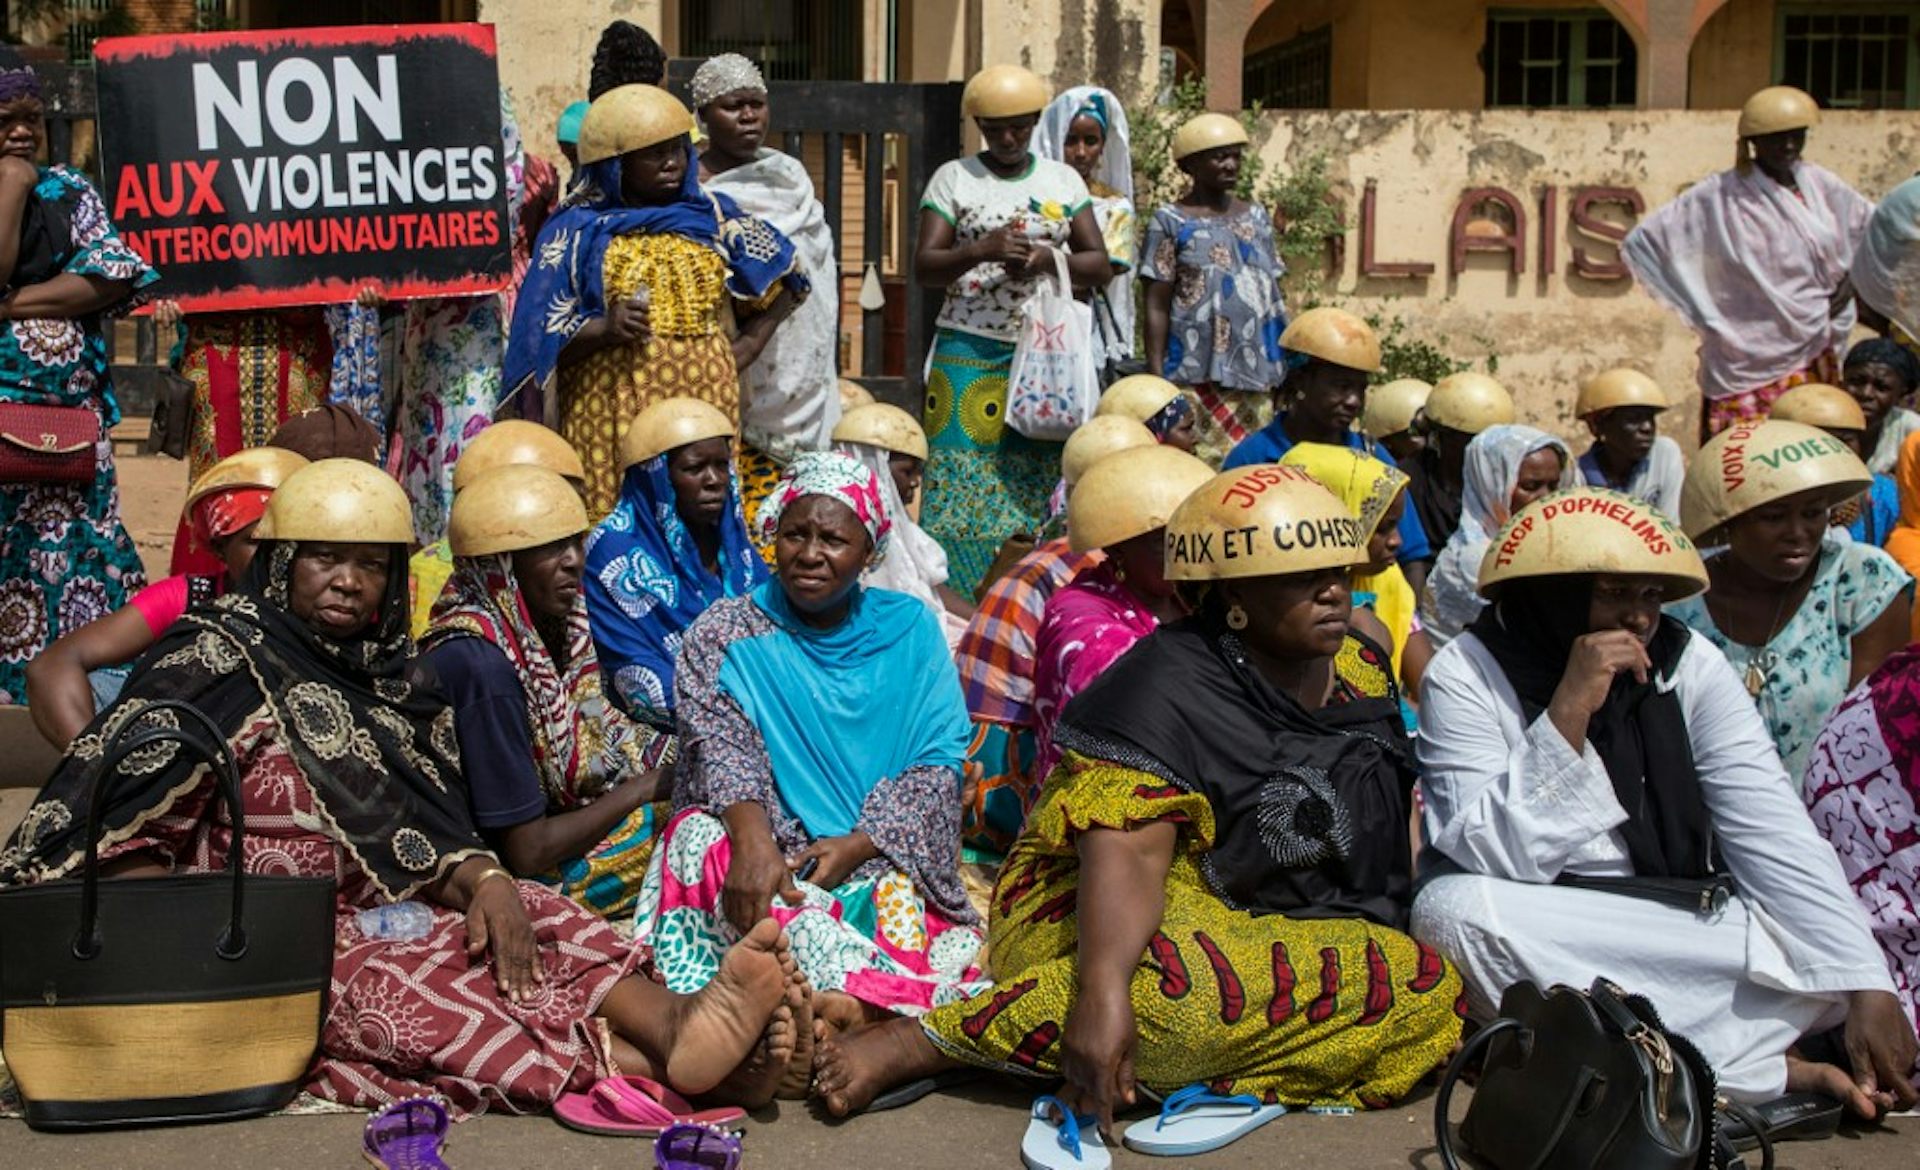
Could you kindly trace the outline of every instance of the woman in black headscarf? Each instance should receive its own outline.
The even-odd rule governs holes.
[[[106,741],[126,725],[178,717],[144,708],[159,697],[191,702],[221,728],[240,766],[248,870],[337,878],[333,988],[308,1091],[359,1107],[435,1091],[460,1112],[538,1110],[619,1070],[757,1104],[769,1098],[794,1049],[792,1007],[801,996],[784,937],[768,919],[728,953],[710,990],[685,1000],[633,972],[635,953],[600,919],[540,884],[516,882],[480,839],[467,812],[452,711],[434,694],[409,686],[405,551],[413,536],[407,499],[396,482],[365,462],[337,458],[313,463],[285,479],[259,524],[260,547],[238,589],[177,621],[139,664],[117,703],[80,735],[0,856],[0,883],[68,877],[83,858],[91,782]],[[168,742],[121,763],[100,818],[108,875],[133,877],[222,866],[233,831],[209,771]],[[421,903],[432,915],[425,937],[399,941],[367,935],[358,912],[400,900]]]
[[[1666,517],[1617,492],[1576,487],[1521,509],[1493,540],[1479,579],[1489,605],[1468,631],[1434,658],[1423,683],[1419,750],[1428,842],[1413,931],[1460,967],[1474,1012],[1484,1017],[1516,981],[1585,987],[1602,975],[1652,999],[1667,1025],[1696,1043],[1716,1070],[1721,1090],[1742,1101],[1763,1101],[1791,1088],[1826,1091],[1865,1115],[1916,1099],[1909,1081],[1917,1043],[1832,853],[1817,838],[1753,704],[1721,652],[1660,608],[1706,588],[1707,572],[1691,543]],[[1790,1053],[1802,1037],[1843,1023],[1853,1074]]]

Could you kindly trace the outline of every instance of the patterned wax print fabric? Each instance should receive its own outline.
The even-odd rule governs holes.
[[[722,514],[717,573],[708,570],[679,512],[668,466],[669,451],[626,469],[618,505],[589,535],[582,588],[598,655],[609,680],[613,701],[628,715],[667,730],[674,726],[676,661],[685,631],[714,601],[745,594],[770,576],[766,565],[755,550],[741,513],[737,481]]]
[[[327,398],[333,355],[327,320],[318,309],[288,309],[271,312],[195,314],[185,320],[186,339],[180,371],[193,385],[192,430],[188,447],[187,483],[191,484],[214,463],[243,449],[265,446],[283,421],[321,404]],[[193,527],[183,518],[175,533],[170,574],[213,574],[225,569],[211,546],[197,539]]]
[[[1790,372],[1767,384],[1750,390],[1704,400],[1702,440],[1731,427],[1762,421],[1770,414],[1773,403],[1794,387],[1811,383],[1834,385],[1840,380],[1842,370],[1838,350],[1829,349],[1817,354],[1806,367]]]
[[[469,769],[533,769],[550,816],[582,807],[630,776],[672,764],[673,737],[628,717],[608,702],[590,628],[585,592],[578,594],[566,620],[565,657],[558,661],[540,636],[515,577],[510,554],[455,559],[453,575],[435,605],[422,651],[459,638],[479,639],[498,650],[518,680],[531,758],[467,761]],[[553,885],[592,910],[612,918],[632,911],[659,826],[644,806],[581,857],[561,861]],[[475,713],[491,718],[501,712]]]
[[[1721,649],[1744,679],[1756,667],[1766,676],[1766,684],[1756,702],[1796,791],[1801,791],[1810,748],[1830,713],[1846,694],[1851,668],[1851,638],[1865,629],[1912,584],[1912,577],[1887,553],[1830,531],[1822,541],[1814,580],[1804,600],[1774,638],[1764,648],[1735,643],[1717,628],[1701,595],[1673,605],[1669,611]]]
[[[1048,518],[1048,500],[1059,477],[1062,444],[1029,439],[1006,426],[1007,380],[1015,344],[944,327],[936,332],[923,420],[930,451],[924,474],[921,528],[941,545],[948,557],[948,584],[963,595],[974,592],[1006,538],[1016,532],[1037,533]]]
[[[99,416],[94,475],[88,483],[0,483],[0,704],[25,704],[25,665],[61,635],[121,607],[146,581],[139,555],[122,522],[113,449],[107,432],[121,417],[111,386],[103,315],[13,320],[0,325],[0,403],[86,408]],[[158,275],[119,238],[97,190],[76,170],[42,167],[30,198],[48,209],[43,222],[67,224],[65,234],[48,242],[57,272],[130,282],[136,299],[113,307],[118,312],[141,300]]]
[[[620,442],[632,418],[647,405],[670,396],[691,396],[707,402],[738,419],[738,377],[723,311],[731,302],[742,315],[765,309],[785,290],[804,302],[812,285],[799,269],[794,244],[763,220],[744,214],[730,196],[703,190],[697,181],[698,161],[690,142],[681,190],[665,204],[629,205],[622,190],[620,157],[582,166],[568,196],[543,227],[516,306],[505,372],[507,392],[519,399],[518,412],[554,427],[572,444],[586,466],[588,514],[598,520],[614,508],[620,483]],[[608,346],[562,369],[559,353],[587,322],[604,317],[608,305],[644,294],[649,305],[651,334],[643,343]]]
[[[1287,270],[1276,249],[1274,227],[1267,211],[1256,204],[1241,204],[1223,215],[1203,215],[1176,205],[1164,205],[1153,214],[1142,255],[1141,276],[1174,286],[1162,376],[1182,386],[1209,385],[1213,390],[1265,392],[1284,381],[1285,371],[1279,340],[1288,322],[1279,281]]]
[[[636,941],[653,945],[656,971],[669,988],[703,986],[733,934],[718,903],[731,851],[717,814],[731,804],[750,800],[766,809],[776,848],[790,856],[817,839],[863,830],[880,852],[806,907],[769,906],[796,938],[796,959],[814,988],[840,990],[886,1010],[916,1014],[977,990],[978,915],[968,901],[958,873],[960,765],[968,736],[959,687],[936,620],[912,598],[882,590],[860,590],[840,626],[823,632],[801,624],[776,582],[717,603],[688,631],[678,670],[681,763],[675,781],[676,815],[656,856],[636,919]]]
[[[444,535],[451,505],[453,468],[461,451],[492,422],[501,397],[501,371],[505,322],[498,293],[478,296],[426,299],[407,301],[400,343],[399,477],[412,503],[416,539],[430,543]]]
[[[1848,695],[1827,722],[1809,756],[1804,797],[1816,830],[1830,843],[1879,943],[1910,1026],[1920,1017],[1920,761],[1913,755],[1920,742],[1920,650],[1911,648],[1895,653]]]
[[[1076,839],[1086,831],[1172,822],[1180,831],[1165,889],[1166,910],[1131,981],[1130,995],[1139,1037],[1134,1069],[1141,1083],[1161,1094],[1192,1083],[1294,1106],[1388,1107],[1446,1059],[1460,1034],[1460,978],[1438,952],[1391,928],[1358,918],[1309,919],[1235,911],[1211,891],[1201,865],[1216,832],[1208,800],[1148,773],[1070,753],[1048,781],[1025,831],[1004,864],[992,900],[989,940],[996,982],[974,998],[938,1008],[923,1019],[928,1036],[945,1054],[968,1063],[1036,1077],[1061,1076],[1061,1033],[1077,995],[1079,858]]]

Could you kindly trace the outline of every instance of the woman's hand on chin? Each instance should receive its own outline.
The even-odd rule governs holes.
[[[497,985],[503,997],[516,1004],[531,998],[537,986],[544,982],[544,972],[539,959],[534,931],[519,895],[517,883],[505,871],[492,866],[471,891],[466,914],[469,958],[477,958],[490,952]]]

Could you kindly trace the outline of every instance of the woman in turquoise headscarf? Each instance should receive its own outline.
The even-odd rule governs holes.
[[[656,973],[669,988],[700,988],[713,976],[729,942],[769,910],[793,939],[795,957],[816,994],[844,993],[871,1010],[917,1015],[979,989],[980,917],[968,902],[958,875],[960,776],[971,727],[939,621],[918,598],[859,585],[862,569],[886,553],[890,525],[873,472],[843,454],[804,453],[796,458],[760,510],[759,524],[776,549],[777,574],[747,596],[719,600],[687,631],[678,667],[679,762],[675,809],[642,893],[634,941],[652,946]]]

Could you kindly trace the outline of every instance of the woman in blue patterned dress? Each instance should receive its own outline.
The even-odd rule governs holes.
[[[0,300],[0,410],[7,404],[81,408],[97,414],[94,474],[89,482],[0,482],[0,703],[25,703],[25,665],[60,634],[120,608],[145,581],[140,558],[121,520],[112,447],[107,432],[121,417],[110,386],[103,313],[128,308],[135,293],[158,277],[118,236],[97,190],[76,170],[35,164],[46,135],[38,76],[8,49],[0,53],[0,268],[6,290]]]

